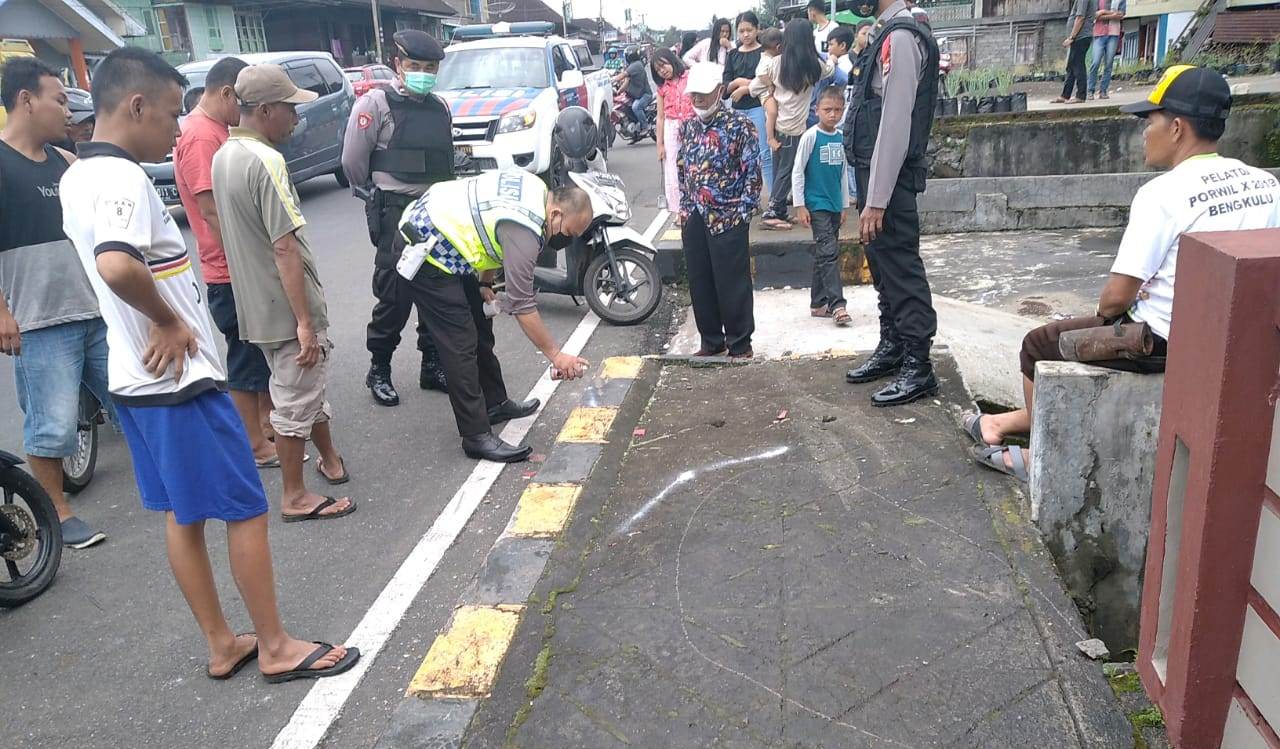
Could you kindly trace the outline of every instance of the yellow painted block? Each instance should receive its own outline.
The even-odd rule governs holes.
[[[515,605],[483,606],[465,605],[456,609],[449,628],[437,637],[408,687],[407,695],[420,697],[480,698],[488,696],[512,640],[524,607]]]
[[[557,438],[557,442],[604,444],[613,421],[617,412],[617,408],[601,407],[578,407],[572,411]]]
[[[604,359],[601,376],[604,379],[635,379],[639,374],[643,361],[639,356],[616,356]]]
[[[661,241],[678,241],[682,239],[682,230],[676,226],[663,233]]]
[[[511,536],[530,537],[555,537],[566,527],[570,515],[582,490],[581,485],[571,484],[552,484],[530,483],[520,497],[510,532]]]

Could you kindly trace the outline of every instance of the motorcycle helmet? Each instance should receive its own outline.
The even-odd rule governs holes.
[[[554,135],[555,146],[569,160],[587,160],[592,157],[600,142],[599,129],[589,112],[580,106],[570,106],[561,111],[556,120]]]
[[[640,49],[637,47],[627,47],[625,54],[625,59],[627,63],[637,62],[642,60],[642,55]]]

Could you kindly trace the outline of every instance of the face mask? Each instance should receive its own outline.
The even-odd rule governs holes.
[[[406,89],[411,93],[419,95],[425,95],[430,94],[436,84],[437,75],[434,73],[410,71],[404,74],[404,84]]]
[[[719,104],[717,103],[709,108],[705,108],[693,107],[693,109],[700,119],[705,122],[709,120],[716,113],[719,108]]]
[[[547,246],[557,251],[567,248],[572,242],[574,237],[563,233],[563,220],[560,221],[560,231],[550,235],[547,240]]]

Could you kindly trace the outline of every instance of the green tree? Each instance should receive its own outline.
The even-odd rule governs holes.
[[[760,4],[756,7],[755,11],[759,17],[763,28],[778,26],[778,10],[784,0],[761,0]]]
[[[681,31],[674,26],[672,26],[662,33],[660,42],[661,46],[668,47],[673,47],[680,41]]]

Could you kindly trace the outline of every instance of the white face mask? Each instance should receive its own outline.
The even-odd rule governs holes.
[[[692,107],[697,116],[704,122],[709,120],[717,111],[720,105],[718,101],[709,108]]]

